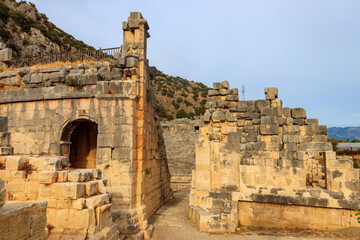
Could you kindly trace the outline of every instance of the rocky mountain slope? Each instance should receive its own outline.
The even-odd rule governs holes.
[[[72,36],[57,27],[49,21],[45,14],[39,13],[34,4],[23,1],[17,2],[14,0],[0,0],[0,46],[6,44],[6,47],[12,49],[13,59],[31,55],[39,56],[41,54],[45,55],[51,53],[63,51],[69,51],[89,49],[94,49],[81,41],[77,40]],[[7,64],[12,65],[11,62]]]

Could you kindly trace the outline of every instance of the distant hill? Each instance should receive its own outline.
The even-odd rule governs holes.
[[[328,138],[332,138],[339,139],[346,141],[349,138],[350,141],[355,139],[360,140],[360,127],[330,127],[332,128],[328,128]]]
[[[152,66],[154,72],[152,78],[152,82],[156,91],[156,95],[159,103],[160,104],[159,115],[162,120],[171,120],[177,118],[191,118],[202,115],[205,111],[205,107],[206,99],[209,88],[205,85],[201,83],[190,81],[186,79],[180,77],[176,77],[165,74]]]

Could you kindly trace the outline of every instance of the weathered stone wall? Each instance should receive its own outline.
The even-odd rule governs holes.
[[[353,210],[359,208],[360,200],[360,188],[359,169],[353,169],[352,160],[337,159],[330,143],[327,142],[327,133],[326,126],[320,126],[317,119],[307,119],[305,110],[301,108],[290,109],[282,106],[282,100],[276,100],[278,93],[276,88],[265,88],[266,99],[254,101],[238,101],[238,89],[229,89],[228,82],[214,83],[214,90],[210,90],[206,106],[207,110],[204,115],[204,127],[200,128],[199,142],[196,147],[196,170],[193,174],[193,181],[190,199],[191,210],[190,215],[201,231],[214,232],[234,232],[243,212],[238,209],[238,202],[250,202],[327,208],[331,215],[331,209],[346,209]],[[322,228],[326,228],[326,222],[322,222]],[[340,224],[336,227],[350,226]],[[309,227],[297,225],[293,227]],[[300,210],[299,214],[306,214]]]
[[[7,190],[6,196],[9,201],[48,201],[44,208],[47,216],[47,221],[45,220],[48,232],[51,237],[59,235],[63,237],[68,236],[80,238],[96,238],[113,239],[120,236],[116,226],[112,221],[111,212],[110,194],[105,187],[106,181],[101,179],[101,171],[97,169],[87,169],[69,170],[70,163],[67,157],[61,157],[57,156],[49,157],[0,156],[0,161],[5,168],[0,171],[0,177],[4,179],[6,184]]]
[[[83,163],[78,166],[88,167],[100,169],[108,184],[108,189],[112,194],[112,217],[123,235],[149,238],[153,228],[147,224],[147,219],[171,196],[169,171],[163,149],[163,140],[156,109],[156,104],[148,70],[148,61],[146,57],[146,40],[149,36],[147,21],[138,13],[131,13],[128,22],[123,22],[124,40],[121,53],[117,54],[115,59],[108,62],[87,62],[76,64],[55,63],[49,66],[39,66],[22,68],[12,71],[0,72],[0,114],[9,125],[0,131],[3,135],[1,146],[2,155],[15,155],[32,157],[65,156],[71,159],[75,156],[82,156]],[[98,131],[90,147],[85,145],[74,136],[75,131],[81,124],[87,124],[92,127],[91,131]],[[86,160],[92,163],[87,165]]]
[[[6,240],[30,239],[32,240],[39,239],[43,240],[47,239],[47,234],[45,230],[46,224],[46,208],[47,204],[46,201],[38,202],[31,201],[26,203],[22,202],[14,201],[9,201],[5,204],[6,189],[5,188],[5,183],[0,177],[0,240]]]
[[[192,120],[183,118],[185,119],[178,119],[170,121],[165,121],[161,122],[162,129],[165,143],[166,153],[168,161],[169,168],[171,176],[171,188],[175,191],[185,187],[189,187],[191,184],[191,178],[192,170],[195,169],[195,143],[198,142],[199,134],[199,129],[201,120]]]

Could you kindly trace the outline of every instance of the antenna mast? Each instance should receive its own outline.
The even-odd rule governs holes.
[[[242,85],[242,100],[245,100],[246,99],[245,94],[245,87],[246,86]]]

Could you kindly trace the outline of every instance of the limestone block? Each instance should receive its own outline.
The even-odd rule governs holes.
[[[39,74],[34,73],[32,74],[31,75],[30,83],[32,84],[36,84],[44,82],[43,81],[43,74],[39,73]]]
[[[81,199],[72,200],[72,208],[75,209],[80,210],[85,208],[86,204],[86,199],[84,198],[79,198]]]
[[[57,156],[53,156],[55,157],[29,157],[26,159],[30,162],[29,163],[34,170],[41,171],[58,171],[62,169],[63,163],[63,161],[66,165],[66,161],[67,157]]]
[[[205,123],[210,122],[211,114],[208,110],[204,113],[204,122],[207,122]]]
[[[101,179],[102,175],[102,173],[100,169],[92,169],[92,173],[91,180],[94,180]]]
[[[225,121],[225,114],[221,111],[216,111],[212,113],[212,118],[214,122],[221,122]]]
[[[283,107],[285,108],[282,108],[282,114],[283,116],[288,118],[291,117],[291,109],[287,107]]]
[[[4,159],[6,159],[6,170],[24,170],[26,167],[26,159],[20,156],[8,156]]]
[[[219,91],[217,90],[209,90],[208,92],[208,96],[215,96],[219,95]]]
[[[54,193],[53,193],[55,197],[60,198],[76,199],[81,198],[85,196],[85,184],[72,182],[68,182],[66,183],[55,183],[53,184],[54,188]]]
[[[220,89],[221,85],[222,84],[218,82],[216,83],[217,82],[213,83],[213,89],[218,90]]]
[[[220,84],[220,88],[223,89],[229,89],[229,82],[227,81],[222,81]]]
[[[82,182],[87,181],[91,178],[92,172],[91,174],[91,170],[73,170],[68,172],[68,181],[71,182]]]
[[[57,182],[67,182],[68,180],[68,171],[58,171],[57,174]]]
[[[91,196],[97,194],[98,190],[98,181],[90,181],[85,183],[86,190],[86,194],[87,196]]]
[[[223,89],[223,88],[219,90],[219,95],[225,96],[226,95],[230,94],[230,90],[228,89]]]
[[[69,73],[69,75],[81,75],[85,73],[85,70],[83,69],[71,69]]]
[[[282,115],[282,109],[279,107],[266,107],[261,110],[261,116],[274,116],[281,117]]]
[[[272,107],[280,107],[281,109],[282,105],[282,100],[271,100],[270,105]]]
[[[7,62],[12,60],[12,49],[8,48],[6,48],[1,50],[0,51],[0,62]]]
[[[292,118],[296,119],[300,118],[301,119],[305,119],[306,117],[306,112],[304,108],[295,108],[291,110],[292,114]]]
[[[226,100],[229,101],[238,101],[239,99],[238,95],[233,95],[229,94],[231,95],[226,95]]]
[[[305,124],[308,125],[318,125],[318,119],[305,119]]]
[[[86,202],[85,204],[87,208],[96,208],[103,205],[108,204],[110,201],[109,196],[106,192],[106,194],[102,194],[86,198]]]
[[[265,88],[264,91],[266,99],[267,100],[275,100],[278,96],[278,89],[274,87],[267,87],[269,88]]]
[[[137,67],[138,65],[138,59],[135,57],[127,57],[126,60],[126,67],[128,68]]]
[[[63,68],[63,66],[47,66],[49,67],[44,67],[40,68],[40,73],[45,73],[58,72],[62,70]]]
[[[296,125],[303,126],[305,123],[304,119],[305,121],[305,119],[300,118],[298,119],[293,119],[293,124]]]
[[[55,171],[40,171],[38,174],[38,178],[40,183],[47,184],[55,183],[57,181],[58,173]]]
[[[276,124],[278,123],[277,118],[276,116],[262,116],[261,119],[261,124]]]
[[[68,228],[77,229],[83,229],[94,228],[95,226],[95,210],[93,209],[83,209],[81,210],[70,210],[69,213],[69,220],[68,225],[67,223]]]
[[[236,120],[232,113],[230,112],[226,112],[225,117],[226,117],[226,121],[231,122],[237,121]]]
[[[260,111],[264,108],[269,108],[270,106],[270,101],[264,100],[256,100],[255,103],[255,107],[257,112],[262,112]]]
[[[265,135],[275,135],[279,134],[279,126],[276,124],[260,124],[260,134]]]

